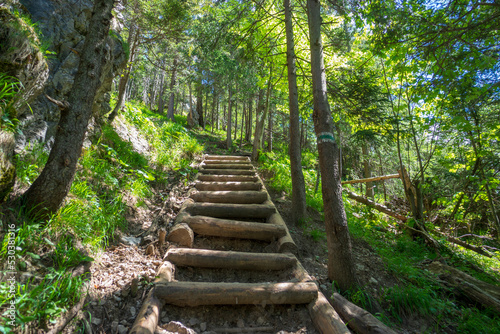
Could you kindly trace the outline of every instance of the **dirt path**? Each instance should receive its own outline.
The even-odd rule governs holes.
[[[165,252],[151,290],[146,295],[130,333],[272,333],[317,333],[333,326],[343,326],[328,312],[333,312],[315,283],[303,268],[295,256],[297,249],[284,222],[270,198],[264,186],[247,157],[229,156],[206,156],[189,200],[184,202],[165,241],[161,240],[151,244],[150,252]]]

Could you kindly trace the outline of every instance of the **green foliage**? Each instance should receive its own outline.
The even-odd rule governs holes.
[[[20,152],[16,155],[16,169],[17,181],[23,186],[30,185],[34,181],[41,171],[46,162],[48,158],[48,153],[45,149],[43,143],[36,142],[29,144]]]
[[[127,104],[125,115],[120,120],[122,125],[139,133],[148,140],[145,152],[136,152],[132,143],[121,138],[112,126],[103,126],[101,138],[88,147],[84,148],[77,167],[77,172],[65,205],[46,223],[28,220],[19,215],[15,241],[17,265],[24,268],[28,262],[38,269],[43,278],[33,278],[16,283],[17,323],[22,329],[33,324],[38,327],[48,321],[53,321],[72,306],[80,297],[83,278],[71,276],[72,268],[85,261],[94,260],[84,255],[75,245],[81,243],[90,251],[97,252],[108,244],[114,237],[116,230],[125,226],[127,205],[141,206],[153,196],[153,182],[163,181],[168,173],[174,171],[187,182],[197,171],[191,166],[192,158],[204,148],[180,123],[185,122],[185,117],[177,117],[178,124],[168,121],[162,116],[152,112],[142,104],[133,102]],[[48,156],[43,144],[30,144],[15,157],[19,185],[24,187],[30,185],[40,173]],[[7,284],[3,281],[0,285],[0,309],[9,301]],[[9,239],[5,237],[1,242],[0,257],[6,259]],[[3,326],[0,330],[7,331],[11,328]],[[124,198],[130,199],[126,204]]]
[[[17,125],[18,121],[13,112],[12,108],[11,108],[16,99],[15,99],[17,95],[22,88],[22,83],[15,78],[7,75],[4,73],[0,73],[0,130],[4,131],[15,132]]]
[[[463,308],[462,311],[462,321],[458,324],[457,333],[483,334],[496,333],[500,333],[499,322],[500,324],[500,319],[499,315],[492,312],[488,312],[486,313],[475,308]]]

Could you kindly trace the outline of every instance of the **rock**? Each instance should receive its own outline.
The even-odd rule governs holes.
[[[121,242],[127,245],[132,246],[137,246],[140,244],[141,240],[142,239],[131,236],[122,236],[120,239]]]
[[[130,312],[133,318],[134,316],[135,318],[136,312],[136,308],[132,306],[131,308],[130,306]]]
[[[261,316],[257,318],[256,322],[258,325],[262,325],[265,324],[265,319]]]
[[[92,322],[92,324],[97,326],[101,324],[102,320],[101,319],[96,317],[92,317],[91,324]]]
[[[124,298],[128,297],[129,293],[130,295],[130,290],[125,288],[125,290],[124,288],[121,292],[121,296]]]
[[[169,322],[169,323],[162,326],[161,327],[166,330],[170,332],[181,334],[195,334],[197,333],[193,330],[184,326],[182,323],[174,321]]]
[[[128,327],[126,327],[122,325],[118,325],[117,328],[119,334],[126,334],[128,331]]]
[[[369,279],[369,283],[376,285],[380,284],[379,283],[374,277],[372,277]]]
[[[161,320],[162,323],[169,323],[170,321],[169,317],[163,316]]]
[[[79,53],[82,49],[85,36],[93,8],[93,0],[80,0],[74,3],[66,1],[52,0],[20,0],[24,14],[30,14],[32,22],[37,25],[45,40],[51,43],[45,47],[51,52],[49,64],[45,64],[48,80],[36,80],[41,83],[40,91],[44,92],[30,103],[34,114],[24,111],[19,115],[21,135],[17,137],[17,150],[22,149],[28,142],[41,141],[50,144],[53,140],[60,114],[58,107],[46,99],[44,95],[46,94],[59,101],[64,101],[68,98],[80,60]],[[98,118],[109,109],[109,91],[111,90],[112,80],[125,65],[126,61],[126,55],[121,38],[116,30],[108,35],[106,53],[100,84],[95,99],[93,110],[93,115]],[[96,132],[90,127],[90,135]],[[39,59],[45,61],[43,53]],[[99,122],[91,121],[91,125]],[[16,47],[16,52],[20,48]],[[0,51],[0,55],[4,52]]]
[[[113,298],[117,301],[119,301],[117,302],[121,301],[121,298],[115,295],[113,295]]]
[[[139,279],[136,277],[134,277],[131,282],[130,291],[131,296],[134,297],[136,296],[138,291]]]
[[[207,327],[207,323],[206,322],[202,322],[200,325],[200,329],[202,332],[206,331]]]
[[[192,326],[194,326],[198,324],[199,322],[199,320],[195,318],[191,318],[189,321],[189,325]]]
[[[237,327],[240,328],[241,328],[245,327],[245,323],[244,323],[243,319],[238,319],[237,323]]]
[[[111,324],[111,328],[113,333],[116,332],[119,324],[118,321],[113,321]]]

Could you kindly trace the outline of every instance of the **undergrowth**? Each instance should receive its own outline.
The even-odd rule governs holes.
[[[14,246],[17,275],[15,290],[16,313],[15,326],[20,330],[26,328],[45,328],[79,300],[85,280],[83,276],[71,277],[72,269],[84,261],[93,261],[81,249],[81,245],[91,254],[97,253],[112,241],[116,231],[125,228],[128,205],[140,206],[154,196],[153,186],[159,182],[167,182],[167,177],[175,172],[189,179],[189,175],[196,172],[191,166],[194,156],[203,151],[203,147],[190,132],[181,125],[186,123],[185,117],[176,117],[176,123],[167,120],[165,116],[153,113],[141,103],[127,102],[124,113],[117,120],[129,130],[133,128],[147,141],[147,149],[141,152],[135,151],[132,143],[120,137],[111,125],[103,125],[101,136],[89,146],[84,148],[70,192],[62,208],[46,222],[27,220],[14,208],[0,216],[3,228],[9,215],[16,220]],[[17,189],[26,189],[38,176],[47,160],[48,154],[43,144],[31,144],[16,156]],[[10,332],[14,328],[7,320],[7,307],[10,303],[9,284],[4,280],[0,285],[0,332]],[[8,255],[9,235],[1,232],[0,257],[4,263]]]
[[[350,232],[352,236],[366,241],[384,261],[386,270],[398,278],[400,284],[383,290],[377,301],[386,312],[382,314],[375,314],[379,319],[390,326],[396,327],[415,317],[430,318],[434,320],[434,327],[428,331],[440,332],[445,328],[452,328],[459,333],[500,333],[500,317],[489,310],[479,310],[473,305],[456,300],[453,295],[452,291],[439,284],[433,274],[422,268],[421,264],[438,258],[435,251],[398,230],[397,225],[382,214],[364,206],[359,205],[344,197],[344,203]],[[454,246],[453,252],[447,252],[448,263],[478,278],[491,283],[498,284],[500,268],[498,259],[485,257],[458,246]],[[291,196],[290,164],[286,146],[271,152],[261,152],[259,159],[261,168],[271,173],[270,185],[276,190],[284,192]],[[307,205],[321,212],[323,208],[320,182],[318,191],[315,190],[317,171],[315,155],[309,152],[303,152],[303,170],[306,186]],[[348,291],[345,296],[353,302],[366,309],[372,309],[373,298],[364,287],[359,287],[354,291]],[[312,236],[316,242],[324,236],[308,224],[301,224],[305,234]],[[487,276],[472,269],[470,263],[487,272]],[[451,247],[446,240],[439,240],[444,246]]]

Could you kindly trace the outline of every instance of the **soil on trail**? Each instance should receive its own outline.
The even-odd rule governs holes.
[[[159,228],[171,227],[176,215],[194,184],[173,178],[169,185],[157,185],[155,200],[146,203],[144,207],[129,210],[128,226],[102,254],[97,255],[91,269],[92,277],[86,306],[78,319],[86,322],[87,332],[92,328],[92,333],[126,333],[131,328],[165,254],[166,248],[156,249],[154,253],[146,255],[147,246],[158,237]],[[158,325],[168,329],[158,329],[157,333],[215,333],[224,328],[261,327],[264,333],[317,333],[305,305],[210,306],[182,307],[167,305],[162,310]],[[313,279],[317,281],[321,290],[327,298],[332,294],[331,284],[327,276],[327,254],[326,239],[315,240],[303,228],[289,224],[291,201],[284,195],[265,185],[276,207],[287,224],[291,235],[299,249],[298,259]],[[384,263],[365,241],[353,239],[353,250],[357,272],[361,282],[374,297],[379,297],[384,288],[396,285],[398,280],[384,270]],[[198,269],[180,267],[175,274],[175,280],[234,282],[262,282],[285,281],[293,277],[293,273],[285,271],[279,273],[240,271],[224,269]],[[270,243],[197,236],[193,248],[267,252],[276,251]],[[309,229],[324,230],[324,222],[318,212],[310,210]],[[428,327],[424,321],[405,324],[402,333],[421,333]],[[205,136],[202,140],[209,144],[209,154],[224,153],[212,136]],[[65,333],[75,332],[79,321],[73,321],[73,325],[66,328]],[[380,312],[379,305],[373,305],[372,313]],[[266,184],[266,176],[261,178]]]

